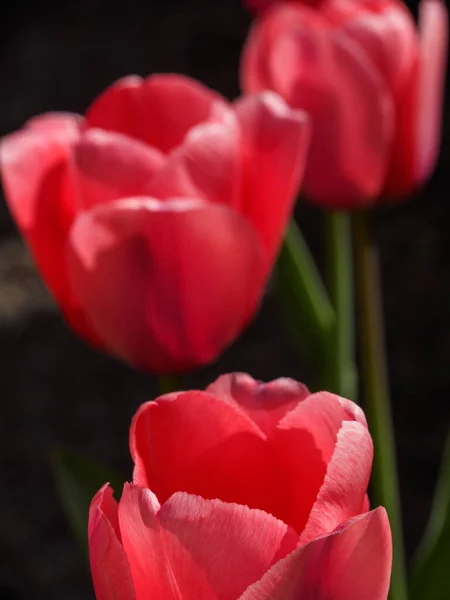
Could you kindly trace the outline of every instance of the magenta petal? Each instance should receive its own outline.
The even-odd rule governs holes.
[[[389,588],[392,557],[392,544],[389,523],[386,512],[382,507],[371,512],[357,517],[343,524],[332,534],[315,540],[305,546],[300,547],[284,559],[275,564],[258,582],[249,587],[239,600],[310,600],[314,599],[327,600],[386,600]]]
[[[161,201],[141,197],[98,206],[78,217],[70,233],[68,252],[68,267],[72,285],[93,327],[111,351],[124,360],[138,367],[158,371],[181,371],[212,361],[239,333],[257,307],[262,291],[263,258],[258,240],[251,226],[236,213],[223,206],[182,199]]]
[[[235,600],[252,583],[258,580],[277,559],[286,555],[294,549],[298,538],[287,526],[264,512],[233,504],[227,504],[218,500],[210,501],[183,493],[177,493],[159,508],[156,498],[150,491],[134,486],[126,486],[119,508],[119,517],[124,546],[129,557],[138,600],[167,600],[171,598],[201,598],[205,600]]]
[[[118,132],[143,141],[165,153],[169,152],[181,143],[188,131],[197,124],[207,120],[222,120],[229,112],[228,106],[223,98],[194,80],[180,75],[153,75],[144,80],[136,76],[127,77],[110,86],[93,104],[87,112],[87,122],[92,127]]]
[[[92,577],[97,600],[135,600],[135,594],[128,561],[120,540],[118,520],[118,509],[117,504],[112,497],[112,490],[107,484],[96,494],[91,504],[89,518],[89,540],[90,562]]]

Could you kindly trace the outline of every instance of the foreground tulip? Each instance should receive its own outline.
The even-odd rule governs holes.
[[[404,4],[396,0],[327,0],[315,2],[286,2],[249,0],[248,5],[261,14],[253,26],[243,56],[241,79],[247,93],[270,88],[281,94],[291,106],[307,110],[312,116],[314,133],[305,176],[304,191],[309,198],[319,204],[336,208],[354,208],[367,205],[380,196],[399,198],[409,194],[430,175],[436,163],[440,139],[440,127],[448,42],[448,24],[446,8],[440,0],[421,0],[418,29]]]
[[[310,394],[304,386],[290,379],[280,379],[264,385],[243,374],[223,375],[205,391],[189,391],[166,395],[141,406],[131,426],[130,446],[135,465],[133,485],[126,485],[118,506],[109,487],[103,487],[92,501],[89,524],[90,561],[97,600],[167,600],[171,599],[202,600],[385,600],[388,592],[391,562],[391,538],[387,515],[382,507],[369,512],[366,491],[372,463],[372,444],[363,412],[349,401],[329,393]]]
[[[268,92],[248,97],[231,104],[198,83],[181,76],[163,75],[146,78],[130,77],[116,83],[95,101],[84,118],[71,114],[49,114],[30,120],[23,129],[1,140],[0,161],[4,190],[10,209],[30,247],[40,271],[72,327],[87,340],[138,367],[162,372],[180,371],[212,361],[236,337],[256,311],[289,218],[302,175],[309,138],[306,114],[291,110],[278,95]]]

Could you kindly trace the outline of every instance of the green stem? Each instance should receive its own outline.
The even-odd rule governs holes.
[[[329,380],[332,391],[342,396],[357,401],[357,372],[355,364],[354,298],[352,245],[350,221],[348,214],[342,212],[326,211],[325,216],[325,243],[326,279],[332,303],[336,313],[336,317],[329,352]]]
[[[161,395],[173,392],[180,391],[181,389],[181,379],[180,375],[170,374],[159,375],[158,378],[159,387]]]
[[[307,245],[294,219],[292,219],[287,231],[277,265],[277,289],[282,305],[283,310],[282,315],[284,319],[287,332],[300,353],[310,359],[313,364],[319,362],[324,365],[329,341],[335,318],[334,310],[319,272]],[[326,388],[325,382],[321,381],[321,387]]]
[[[376,502],[385,506],[389,516],[393,541],[393,562],[389,600],[407,600],[407,588],[402,529],[399,486],[398,481],[394,432],[389,397],[388,375],[386,360],[378,254],[367,214],[361,213],[353,215],[356,279],[358,288],[361,341],[363,389],[365,397],[365,407],[374,444],[374,461],[372,479]]]

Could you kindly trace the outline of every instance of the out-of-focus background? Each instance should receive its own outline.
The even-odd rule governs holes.
[[[2,197],[0,205],[0,600],[87,600],[93,597],[88,571],[73,538],[55,492],[49,461],[50,451],[60,443],[82,451],[119,468],[127,479],[132,475],[127,443],[129,420],[140,403],[158,394],[153,377],[134,371],[84,345],[65,326],[18,235]],[[18,0],[1,4],[0,13],[0,136],[20,127],[29,117],[50,110],[83,112],[93,98],[106,86],[123,75],[170,71],[194,76],[231,99],[238,94],[238,61],[250,20],[238,0],[154,0],[118,2],[103,0]],[[381,248],[390,369],[401,478],[407,547],[409,557],[417,543],[427,518],[444,438],[450,422],[450,113],[447,102],[441,158],[434,178],[420,194],[400,206],[381,208],[377,214],[377,231]],[[282,375],[307,380],[308,374],[282,335],[275,299],[269,294],[257,318],[240,340],[213,366],[186,377],[185,386],[204,386],[222,372],[241,369],[265,381]],[[322,239],[318,211],[302,205],[296,214],[320,264]]]

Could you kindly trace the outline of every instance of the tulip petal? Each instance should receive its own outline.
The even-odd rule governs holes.
[[[339,433],[343,419],[348,419],[336,395],[325,392],[321,392],[309,396],[279,422],[270,440],[271,447],[277,458],[277,464],[283,466],[285,493],[288,500],[283,512],[275,515],[293,527],[299,533],[303,531],[326,475],[328,464],[334,454]]]
[[[250,586],[238,600],[308,600],[312,599],[329,600],[386,600],[389,588],[392,557],[392,544],[389,523],[386,512],[382,507],[371,512],[357,517],[343,524],[332,534],[318,539],[298,549],[276,564],[264,575],[260,581]]]
[[[363,4],[339,0],[335,0],[323,6],[322,13],[344,32],[364,50],[368,58],[374,63],[385,80],[394,97],[402,90],[409,80],[417,59],[418,49],[416,28],[413,17],[407,8],[402,3],[389,0],[381,0],[380,2]]]
[[[164,165],[166,161],[165,156],[159,151],[139,141],[121,134],[95,129],[90,129],[83,133],[78,141],[74,146],[74,158],[78,171],[77,183],[83,209],[88,209],[95,205],[127,197],[143,194],[154,176]]]
[[[135,463],[134,483],[154,490],[160,500],[164,501],[177,491],[184,491],[207,498],[219,498],[224,501],[245,504],[253,508],[259,508],[276,515],[286,498],[279,493],[281,482],[277,479],[279,469],[274,463],[270,449],[266,445],[263,434],[250,418],[233,405],[229,405],[205,392],[187,392],[163,397],[143,405],[134,418],[130,432],[130,444],[132,456]]]
[[[312,141],[308,156],[304,182],[305,193],[312,200],[337,208],[349,208],[369,203],[378,195],[384,182],[393,135],[393,101],[384,79],[377,68],[345,32],[332,27],[331,23],[317,12],[301,4],[283,4],[268,11],[255,25],[243,55],[242,76],[245,91],[250,92],[269,87],[282,95],[290,106],[304,110],[311,115],[313,130]]]
[[[368,428],[368,426],[365,414],[361,407],[356,404],[352,401],[342,397],[336,396],[344,412],[345,416],[345,420],[356,421]]]
[[[221,376],[206,389],[207,392],[229,403],[238,407],[248,415],[265,435],[269,436],[285,415],[311,394],[306,386],[290,378],[280,378],[268,383],[263,383],[256,381],[250,376],[244,373],[233,373]]]
[[[204,600],[235,600],[252,583],[258,580],[271,565],[281,556],[285,556],[296,547],[298,536],[284,524],[263,512],[234,504],[227,504],[218,500],[210,501],[183,493],[174,494],[160,509],[155,496],[148,490],[135,486],[126,486],[119,508],[119,518],[125,550],[129,559],[138,600],[147,600],[150,592],[154,600],[193,598]]]
[[[319,536],[334,530],[340,523],[347,520],[360,511],[363,505],[370,477],[373,455],[373,446],[370,434],[365,426],[358,422],[344,421],[338,435],[335,449],[332,457],[327,467],[326,475],[308,519],[306,526],[301,535],[301,542],[306,543]]]
[[[46,284],[59,304],[66,319],[81,336],[94,346],[101,346],[101,342],[87,322],[68,281],[64,253],[60,251],[65,245],[69,229],[80,205],[80,199],[76,194],[74,183],[76,172],[72,159],[72,147],[78,138],[81,119],[78,115],[51,113],[30,120],[23,129],[3,138],[0,143],[0,163],[5,196],[9,207],[31,250],[33,257]]]
[[[96,495],[92,501],[89,516],[89,543],[91,572],[97,600],[135,600],[135,592],[127,557],[120,541],[118,518],[118,507],[112,496],[112,489],[108,486],[104,486]]]
[[[240,143],[237,125],[232,114],[227,123],[204,123],[196,126],[188,133],[182,145],[173,151],[168,157],[166,166],[150,183],[146,190],[147,195],[163,199],[180,196],[205,200],[209,202],[222,204],[238,208],[240,181],[241,177],[240,156]]]
[[[303,175],[310,138],[309,120],[306,114],[300,111],[291,110],[281,97],[271,91],[240,98],[234,105],[242,134],[244,168],[241,192],[240,212],[250,220],[260,235],[267,252],[269,269],[271,268],[284,235],[288,220],[292,213]]]
[[[230,111],[223,98],[199,83],[185,76],[173,75],[153,75],[144,80],[137,76],[127,77],[116,82],[100,95],[89,109],[86,118],[89,126],[121,133],[145,142],[165,153],[179,145],[188,131],[197,124],[207,120],[222,120]]]
[[[68,246],[68,269],[72,284],[93,327],[111,351],[124,360],[137,367],[150,370],[176,372],[212,361],[239,333],[246,324],[250,314],[256,310],[262,291],[262,254],[256,235],[250,225],[236,213],[223,206],[185,199],[160,201],[150,198],[141,197],[98,206],[79,215],[72,228]]]
[[[77,138],[76,134],[83,128],[84,118],[76,113],[62,112],[48,112],[31,118],[25,123],[25,128],[53,137],[63,136],[61,138],[62,140],[66,137],[64,136],[74,134]]]
[[[67,160],[71,152],[71,146],[79,136],[80,118],[77,114],[51,114],[35,118],[25,125],[22,130],[2,138],[0,145],[0,159],[2,178],[6,199],[16,221],[25,235],[35,226],[39,211],[42,185],[52,171]],[[72,199],[65,197],[57,203],[53,200],[55,216],[63,221],[70,220],[73,216],[74,209]]]
[[[421,65],[418,83],[419,87],[419,110],[417,122],[417,138],[416,142],[418,155],[417,178],[419,183],[423,182],[431,173],[435,166],[437,159],[441,134],[441,122],[448,48],[448,13],[444,3],[439,0],[421,0],[419,12],[419,26],[421,49]]]

